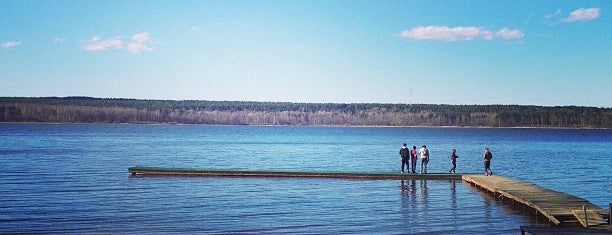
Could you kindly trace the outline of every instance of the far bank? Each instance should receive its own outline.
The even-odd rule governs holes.
[[[153,124],[185,124],[230,125],[295,126],[355,126],[400,127],[404,126],[419,127],[475,127],[480,128],[497,127],[520,128],[612,128],[612,108],[581,107],[575,106],[557,106],[553,107],[516,105],[456,105],[434,104],[380,104],[374,103],[364,104],[310,103],[230,101],[164,100],[109,99],[83,97],[54,97],[36,98],[14,97],[0,97],[0,122],[67,123],[102,123]]]

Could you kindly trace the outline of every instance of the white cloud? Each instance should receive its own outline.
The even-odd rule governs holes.
[[[154,50],[148,45],[151,39],[148,32],[144,32],[133,35],[129,42],[124,41],[121,36],[116,37],[112,39],[104,40],[101,37],[97,36],[92,37],[91,39],[85,42],[85,50],[90,51],[105,51],[109,49],[115,49],[120,50],[125,49],[132,53],[137,54],[144,51],[150,51]]]
[[[570,13],[570,15],[566,18],[562,19],[563,22],[567,22],[586,21],[590,21],[596,19],[600,16],[600,9],[598,8],[590,8],[584,9],[586,8],[580,8]]]
[[[106,40],[102,40],[99,36],[95,36],[88,40],[85,44],[85,50],[90,51],[104,51],[109,49],[110,48],[120,49],[122,48],[124,43],[120,38],[121,37],[115,37],[117,38]]]
[[[497,32],[493,32],[483,27],[458,27],[450,28],[446,26],[420,26],[402,32],[401,37],[419,40],[435,40],[452,42],[453,41],[463,41],[472,40],[478,38],[482,38],[487,40],[491,40],[496,37],[503,39],[515,39],[523,37],[524,35],[520,30],[511,30],[507,28],[502,29]]]
[[[7,49],[18,46],[22,43],[19,41],[8,41],[0,45],[0,47],[5,48],[3,49]]]
[[[57,37],[52,40],[56,43],[62,43],[66,41],[66,38]]]
[[[505,39],[516,39],[524,37],[524,33],[518,30],[511,30],[507,28],[504,28],[495,33],[498,38]]]
[[[131,42],[127,44],[127,50],[135,54],[137,54],[144,51],[150,51],[153,49],[146,44],[150,41],[150,37],[148,32],[143,32],[133,36]]]

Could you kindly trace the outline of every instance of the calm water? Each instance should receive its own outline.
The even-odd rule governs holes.
[[[458,172],[483,172],[481,157],[483,146],[490,146],[494,156],[492,166],[494,173],[530,182],[585,198],[605,209],[612,200],[612,130],[530,129],[298,127],[195,126],[121,125],[46,125],[0,124],[0,232],[83,233],[362,233],[460,234],[479,233],[490,234],[519,233],[518,226],[537,224],[534,218],[511,209],[459,181],[424,181],[264,178],[148,177],[128,177],[127,166],[189,167],[227,169],[318,171],[399,172],[399,148],[402,142],[418,146],[427,145],[431,153],[430,172],[446,172],[450,168],[449,153],[452,148],[458,149]]]

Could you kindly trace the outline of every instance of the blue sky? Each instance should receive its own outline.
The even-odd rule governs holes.
[[[564,105],[612,107],[612,3],[608,1],[364,1],[357,0],[223,1],[138,0],[128,1],[58,1],[2,0],[0,4],[0,96],[84,96],[116,98],[169,99],[359,103],[495,104]]]

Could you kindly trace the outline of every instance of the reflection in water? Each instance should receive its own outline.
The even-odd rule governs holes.
[[[454,221],[458,221],[457,208],[458,208],[457,203],[456,184],[456,180],[451,180],[449,181],[450,185],[450,194],[451,208],[451,212],[453,220]]]
[[[409,181],[408,185],[407,186],[405,180],[401,180],[401,191],[402,199],[401,197],[402,204],[402,208],[406,208],[409,204],[412,209],[415,209],[418,203],[417,194],[416,180],[413,179]]]
[[[427,180],[421,180],[420,182],[421,196],[423,200],[426,200],[427,198]]]
[[[461,189],[457,185],[457,180],[450,180],[446,181],[434,180],[433,182],[426,180],[401,180],[401,210],[402,224],[407,228],[406,232],[412,234],[416,233],[431,232],[432,218],[437,218],[435,223],[437,224],[436,230],[443,234],[457,234],[461,227],[469,224],[465,219],[469,220],[471,215],[479,215],[486,216],[486,221],[488,222],[496,217],[492,211],[495,207],[485,200],[484,214],[480,211],[473,209],[481,209],[481,207],[470,203],[470,200],[466,200],[465,195],[462,199]],[[469,231],[476,232],[480,231],[479,229]],[[441,185],[446,185],[443,187],[438,187]],[[440,214],[445,215],[440,218]],[[469,229],[477,228],[473,226]],[[476,198],[481,199],[478,195]]]
[[[451,203],[451,208],[453,209],[457,209],[457,205],[456,200],[457,202],[456,189],[456,180],[450,180],[449,183],[450,181]]]
[[[490,198],[485,198],[485,200],[483,200],[484,206],[484,216],[486,220],[490,221],[491,219],[491,211],[492,203]],[[485,196],[487,196],[486,194]],[[495,206],[494,204],[493,206]]]
[[[417,191],[417,181],[413,179],[409,181],[401,180],[401,192],[402,210],[409,207],[414,210],[418,207],[422,207],[426,210],[428,206],[426,201],[428,193],[427,190],[427,180],[419,180],[418,194]]]
[[[416,180],[412,179],[414,180],[411,180],[410,191],[410,195],[411,195],[413,199],[413,203],[411,204],[414,208],[416,205],[416,199],[415,201],[416,195]]]

